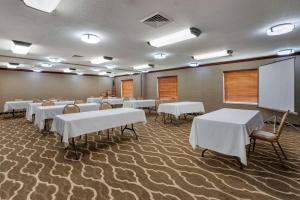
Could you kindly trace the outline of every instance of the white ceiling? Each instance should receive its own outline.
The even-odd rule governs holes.
[[[43,13],[27,7],[19,0],[0,0],[0,55],[13,56],[43,60],[50,56],[63,58],[65,63],[73,63],[78,65],[66,65],[85,70],[91,67],[81,65],[90,65],[89,60],[98,56],[110,56],[115,58],[110,64],[118,65],[120,69],[127,70],[133,66],[148,63],[155,64],[155,70],[159,69],[180,67],[185,66],[192,61],[191,56],[196,54],[227,49],[231,49],[235,52],[232,57],[207,60],[201,64],[261,56],[272,55],[282,48],[291,47],[298,51],[300,50],[300,0],[294,0],[74,0],[62,0],[55,11],[50,14]],[[197,27],[203,32],[199,37],[161,48],[150,47],[145,42],[189,27]],[[161,12],[172,18],[174,22],[156,29],[141,23],[140,20],[156,12]],[[269,37],[265,32],[270,26],[286,22],[296,23],[296,30],[285,35]],[[10,40],[18,40],[32,43],[33,45],[29,54],[24,56],[13,54],[10,50]],[[88,44],[81,42],[80,37],[82,33],[93,33],[99,35],[102,41],[95,45]],[[41,62],[28,60],[9,58],[0,56],[0,64],[13,61],[25,64],[36,65]],[[154,60],[151,54],[161,51],[166,52],[170,55],[164,60]],[[71,58],[75,54],[85,56],[82,58]],[[59,64],[54,69],[66,67],[65,65]],[[98,68],[104,65],[93,65]]]

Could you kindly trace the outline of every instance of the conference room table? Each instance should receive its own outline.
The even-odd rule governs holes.
[[[72,139],[74,150],[75,148],[76,158],[78,157],[76,150],[76,146],[74,140],[75,137],[90,133],[96,132],[104,130],[108,130],[112,128],[121,127],[122,135],[125,129],[131,130],[135,134],[137,139],[137,135],[134,129],[133,124],[142,122],[143,123],[147,122],[144,110],[139,109],[129,108],[114,108],[116,109],[100,110],[81,113],[76,113],[61,115],[56,115],[53,121],[51,129],[52,132],[55,132],[62,136],[62,140],[65,144],[69,144],[69,139],[73,138]],[[127,127],[131,123],[131,128]]]
[[[128,100],[123,102],[123,107],[126,108],[148,108],[155,107],[155,100],[151,99],[147,100]]]
[[[122,105],[123,103],[123,99],[121,98],[105,98],[107,99],[102,99],[102,103],[108,103],[112,105]]]
[[[202,155],[204,158],[204,152],[211,150],[224,154],[237,157],[240,163],[241,169],[245,165],[247,165],[246,145],[250,144],[250,140],[249,135],[255,130],[262,128],[264,124],[262,116],[260,112],[256,110],[252,110],[232,109],[225,108],[216,111],[205,114],[201,116],[195,117],[193,120],[192,127],[190,133],[189,141],[194,150],[198,146],[204,149]]]
[[[26,109],[26,119],[31,122],[33,121],[33,115],[35,115],[38,107],[39,107],[43,104],[41,103],[28,103]],[[54,104],[57,105],[63,105],[72,104],[74,103],[74,99],[73,101],[55,101]]]
[[[27,108],[28,103],[32,103],[34,101],[30,100],[25,101],[21,100],[23,101],[9,101],[5,102],[4,107],[4,112],[16,110],[23,110]]]
[[[87,103],[101,103],[103,98],[97,97],[89,97],[91,98],[87,98]]]
[[[165,116],[166,114],[171,115],[171,122],[172,120],[172,116],[176,117],[175,118],[175,119],[179,119],[179,116],[183,114],[198,114],[205,113],[205,111],[204,106],[202,102],[198,102],[186,101],[184,102],[179,102],[165,103],[161,103],[158,108],[157,112],[163,114],[164,122],[166,122]]]
[[[34,124],[36,126],[41,130],[44,129],[45,125],[45,120],[52,119],[57,115],[63,114],[63,112],[65,105],[56,105],[52,106],[41,106],[37,107],[35,115],[35,119]],[[81,104],[75,104],[80,107],[80,112],[85,112],[99,110],[100,105],[96,103],[85,103]]]

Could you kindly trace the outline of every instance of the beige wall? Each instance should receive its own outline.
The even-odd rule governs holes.
[[[72,99],[85,99],[90,96],[99,96],[101,91],[105,91],[112,88],[112,79],[108,77],[86,76],[46,73],[26,72],[14,71],[0,70],[0,111],[2,111],[4,102],[10,100],[14,100],[15,98],[30,99],[34,97],[45,99],[53,97],[62,97]]]
[[[229,64],[210,66],[206,67],[192,68],[177,70],[161,72],[149,73],[143,78],[143,92],[145,98],[157,98],[157,77],[163,76],[167,76],[178,75],[178,90],[179,100],[187,100],[200,101],[204,102],[205,108],[207,112],[219,109],[225,107],[241,108],[245,108],[256,109],[256,106],[238,105],[231,105],[223,103],[223,71],[230,70],[257,68],[261,65],[269,63],[279,59],[268,59],[264,60],[260,60],[248,62],[244,62]],[[296,109],[299,113],[300,109],[300,81],[298,77],[300,77],[300,56],[298,56],[296,62],[296,98]],[[119,85],[121,79],[128,79],[128,75],[124,77],[117,77],[116,79],[117,93],[120,87]],[[140,89],[140,82],[135,80],[135,90]],[[299,122],[300,117],[293,117],[293,122],[295,119]],[[265,117],[271,113],[263,111]],[[139,77],[137,75],[133,77]]]

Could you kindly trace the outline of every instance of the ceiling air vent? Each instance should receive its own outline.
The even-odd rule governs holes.
[[[148,25],[154,28],[158,28],[172,22],[173,20],[166,15],[160,12],[159,12],[152,14],[152,15],[145,18],[141,20],[141,23]]]

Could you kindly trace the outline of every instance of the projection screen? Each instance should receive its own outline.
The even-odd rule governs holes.
[[[272,63],[265,65],[259,67],[259,98],[258,107],[264,108],[283,111],[288,111],[295,112],[295,93],[294,95],[295,89],[295,58],[290,58],[292,59],[288,59]]]

